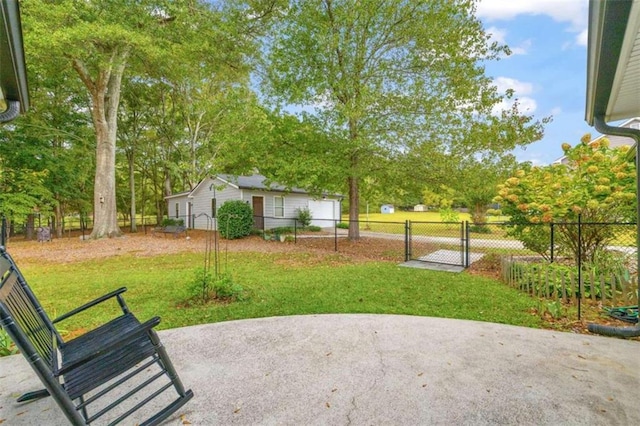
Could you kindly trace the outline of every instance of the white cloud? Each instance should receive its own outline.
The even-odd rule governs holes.
[[[532,40],[528,39],[524,41],[523,41],[519,46],[511,47],[510,48],[513,55],[525,55],[529,52],[528,51],[532,44]]]
[[[519,104],[518,109],[521,113],[528,114],[532,114],[537,108],[537,103],[533,98],[527,97],[523,97],[516,99],[517,100]]]
[[[490,36],[490,42],[497,42],[501,44],[506,44],[506,30],[502,29],[493,26],[486,29],[486,33]]]
[[[554,116],[560,115],[562,112],[562,108],[558,106],[559,107],[554,107],[550,112],[551,115]]]
[[[493,106],[492,111],[493,115],[499,115],[502,111],[511,109],[514,103],[517,102],[519,111],[526,114],[533,114],[537,108],[537,104],[536,100],[529,96],[533,93],[533,83],[524,82],[508,77],[498,77],[494,79],[494,83],[499,93],[504,94],[509,90],[513,90],[514,94],[511,99],[504,98],[497,104]]]
[[[521,14],[534,15],[546,15],[558,22],[570,22],[574,30],[582,29],[586,25],[588,13],[588,0],[480,0],[477,9],[477,16],[482,19],[493,20],[510,20]]]
[[[536,111],[537,107],[537,102],[533,98],[524,96],[526,97],[513,98],[511,99],[503,99],[497,104],[492,107],[492,114],[498,116],[504,111],[510,110],[515,102],[518,102],[518,111],[523,114],[531,115]]]
[[[488,34],[490,42],[496,42],[503,45],[508,45],[507,40],[506,42],[507,30],[493,26],[491,26],[484,31]],[[511,51],[512,55],[523,55],[527,54],[528,50],[531,46],[532,43],[530,39],[524,41],[518,46],[509,46]]]
[[[527,95],[533,93],[533,87],[532,83],[524,82],[511,78],[505,77],[498,77],[494,79],[494,84],[497,88],[500,93],[504,93],[510,89],[514,91],[516,95]]]
[[[576,43],[581,46],[587,46],[588,44],[588,31],[585,27],[585,29],[579,33],[576,37]]]
[[[480,0],[477,6],[477,10],[476,15],[482,20],[488,22],[503,20],[510,20],[519,15],[546,15],[558,22],[565,22],[569,24],[567,31],[577,33],[575,40],[576,44],[582,46],[587,46],[587,40],[588,0]]]

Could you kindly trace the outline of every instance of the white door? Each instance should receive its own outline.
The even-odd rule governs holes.
[[[311,225],[323,227],[333,227],[335,224],[335,200],[309,200],[309,209],[311,213],[312,217]]]

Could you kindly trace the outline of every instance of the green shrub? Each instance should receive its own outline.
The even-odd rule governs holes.
[[[469,227],[469,231],[473,233],[490,234],[491,230],[488,226],[484,225],[470,225]]]
[[[189,291],[191,296],[195,299],[199,299],[204,304],[212,299],[225,300],[238,300],[236,301],[244,300],[243,294],[244,290],[240,285],[233,282],[231,275],[227,274],[221,274],[215,279],[213,274],[203,268],[197,268],[194,272],[193,278],[189,285]]]
[[[272,228],[270,231],[271,233],[280,235],[281,234],[290,234],[294,233],[294,231],[292,227],[275,227],[277,228]]]
[[[162,228],[163,227],[168,226],[184,226],[184,221],[183,219],[173,218],[164,218],[161,223]]]
[[[499,209],[489,209],[486,211],[486,215],[489,216],[500,216],[502,215],[502,211]]]
[[[554,301],[540,300],[538,303],[538,313],[542,318],[548,313],[552,318],[557,319],[561,318],[566,315],[566,309],[563,309],[562,304],[558,301]]]
[[[235,239],[244,237],[250,235],[253,225],[253,213],[251,207],[246,203],[239,200],[225,202],[219,209],[217,215],[217,224],[219,233],[223,238],[230,239]]]
[[[300,224],[302,228],[307,228],[311,223],[312,219],[312,215],[309,209],[305,207],[306,208],[301,208],[297,209],[297,220]]]
[[[310,225],[312,226],[307,226],[306,229],[308,231],[314,232],[318,232],[322,230],[323,229],[319,226],[318,226]]]
[[[336,224],[336,227],[340,229],[349,229],[349,225],[348,223],[340,222]]]
[[[242,286],[234,282],[230,274],[222,274],[215,280],[213,288],[215,293],[215,298],[219,300],[232,300],[241,301],[245,299],[243,294],[244,290]]]
[[[189,282],[188,287],[189,294],[194,298],[199,298],[203,302],[207,302],[211,297],[213,277],[211,273],[203,268],[197,268],[194,272],[192,280]]]
[[[577,285],[577,266],[570,266],[557,263],[531,263],[515,262],[510,265],[510,274],[522,289],[527,289],[535,294],[562,294],[563,282],[566,293],[571,296],[577,296],[579,289]],[[603,291],[607,299],[611,299],[615,294],[619,297],[627,297],[622,291],[622,283],[628,283],[630,276],[627,270],[621,270],[615,271],[601,265],[600,270],[595,270],[587,264],[582,274],[582,297],[589,298],[593,296],[598,299],[602,299]]]
[[[439,211],[440,216],[442,222],[460,222],[459,213],[451,208],[441,208]]]

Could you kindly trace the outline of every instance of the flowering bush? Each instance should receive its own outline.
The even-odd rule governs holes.
[[[635,164],[627,156],[629,147],[610,148],[606,138],[589,145],[590,135],[585,135],[577,146],[572,148],[566,143],[562,145],[567,160],[566,164],[554,164],[542,167],[527,167],[519,170],[503,184],[498,186],[498,194],[493,201],[500,203],[504,214],[509,216],[513,227],[509,232],[521,241],[529,249],[547,257],[550,247],[550,227],[537,225],[557,223],[555,241],[563,254],[571,254],[576,258],[580,251],[583,260],[591,261],[598,251],[610,242],[614,235],[610,226],[584,227],[582,247],[578,247],[576,222],[580,219],[584,223],[611,223],[632,221],[635,214],[636,199],[635,188]],[[573,227],[562,223],[574,223]]]

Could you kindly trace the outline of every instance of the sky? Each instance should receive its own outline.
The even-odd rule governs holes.
[[[508,45],[512,52],[510,56],[486,64],[486,74],[493,78],[498,90],[514,89],[521,111],[538,119],[551,116],[553,121],[546,125],[543,139],[515,152],[518,161],[528,161],[538,165],[548,164],[562,156],[561,143],[566,142],[575,145],[585,133],[591,133],[594,138],[599,133],[585,123],[588,0],[480,0],[476,15],[482,22],[486,32],[496,41]]]

